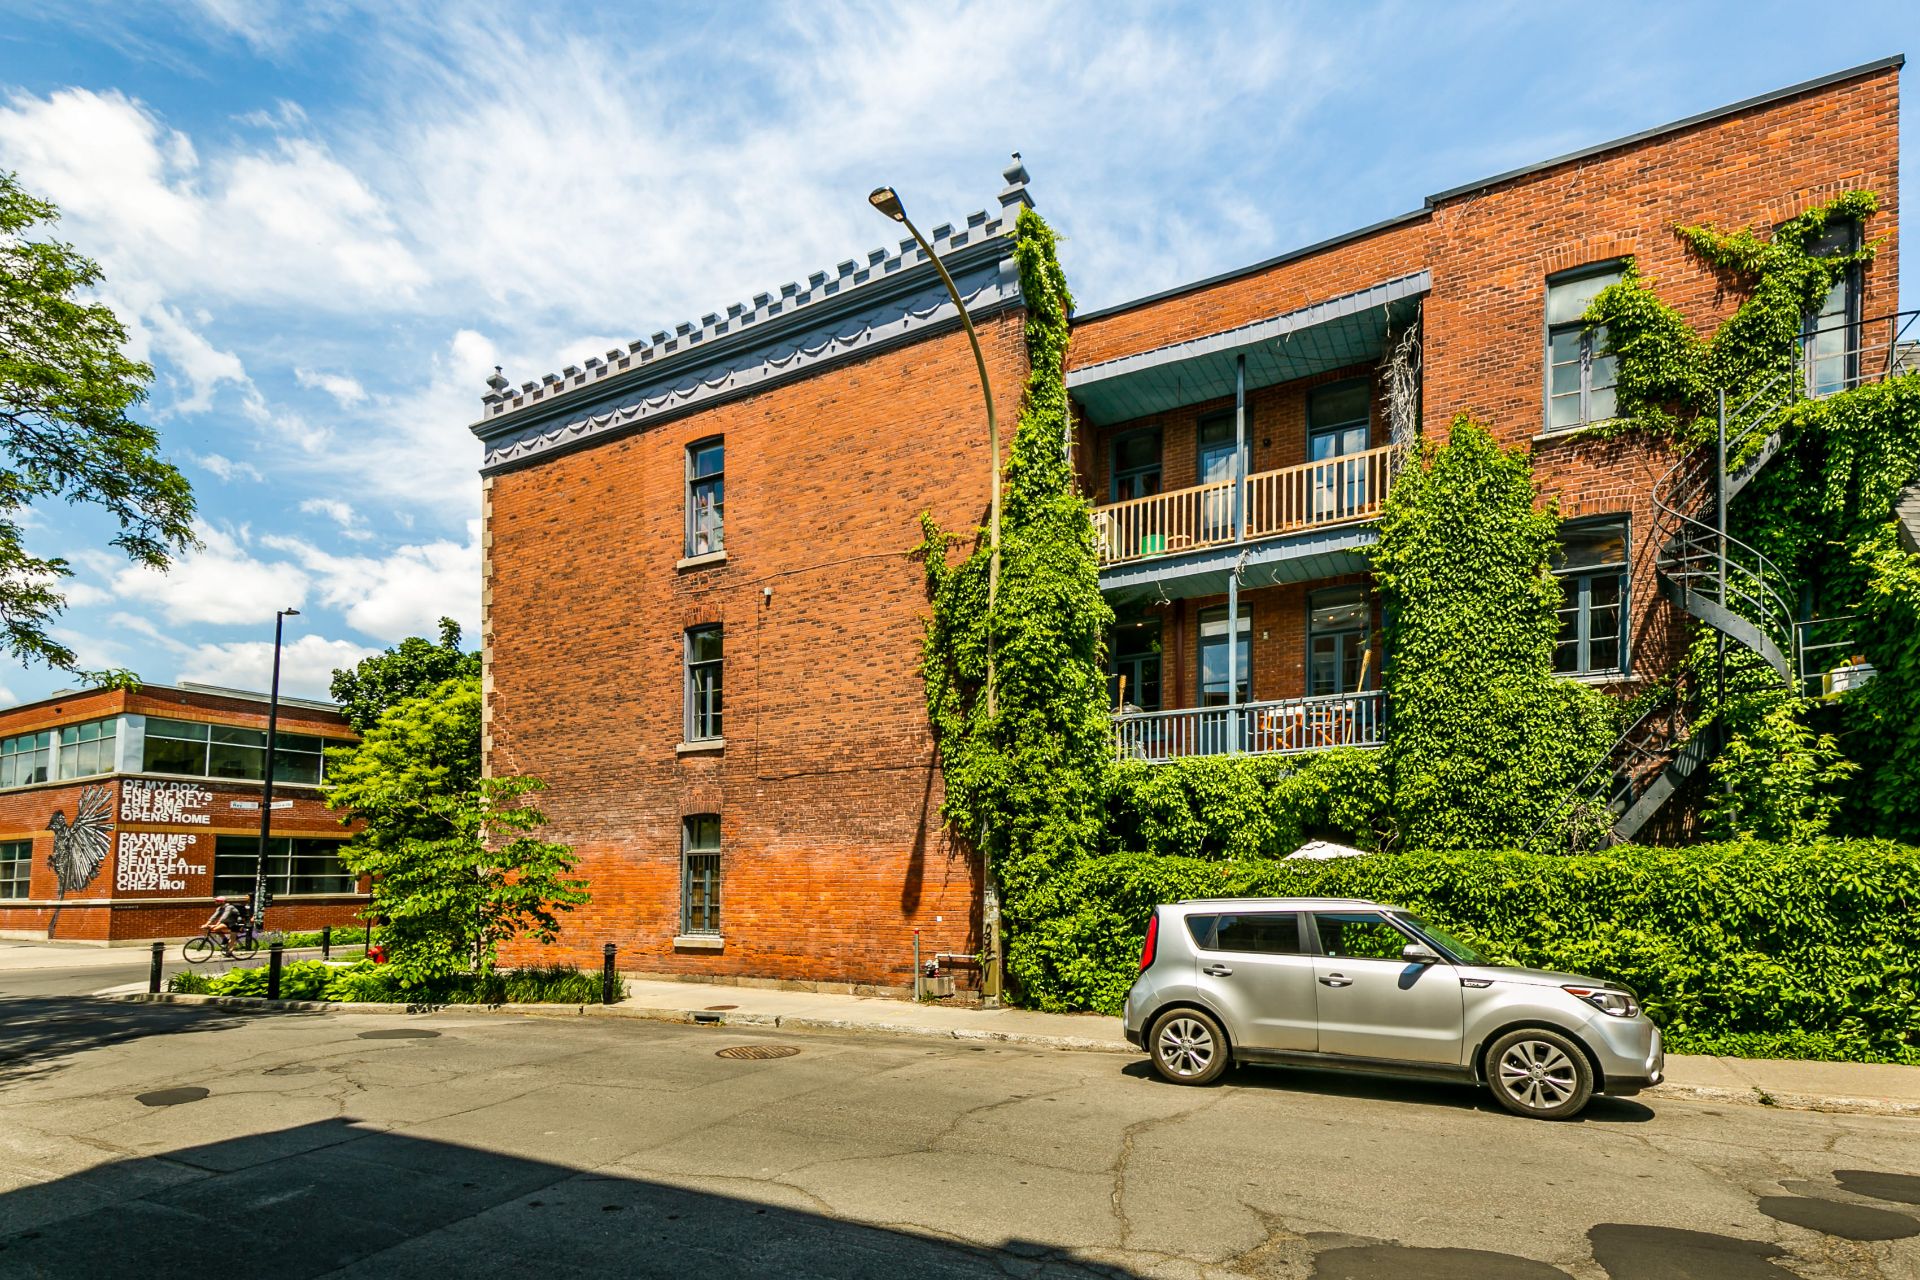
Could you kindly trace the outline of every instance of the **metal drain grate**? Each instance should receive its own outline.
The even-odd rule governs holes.
[[[797,1055],[800,1051],[797,1047],[780,1045],[740,1045],[721,1049],[716,1052],[716,1057],[739,1060],[764,1060],[782,1058]]]

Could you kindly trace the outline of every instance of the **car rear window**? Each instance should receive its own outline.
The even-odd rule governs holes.
[[[1218,917],[1214,915],[1189,915],[1186,919],[1186,926],[1195,945],[1202,948],[1211,949],[1214,930]]]
[[[1196,939],[1200,946],[1210,950],[1265,954],[1300,954],[1304,951],[1301,945],[1298,913],[1292,912],[1222,914],[1214,918],[1214,930],[1210,940]]]

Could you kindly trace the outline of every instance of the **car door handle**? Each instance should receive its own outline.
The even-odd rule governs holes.
[[[1339,973],[1333,973],[1319,977],[1319,982],[1330,987],[1344,987],[1352,985],[1352,980]]]
[[[1231,976],[1233,971],[1230,967],[1220,964],[1216,964],[1202,968],[1202,974],[1219,977]]]

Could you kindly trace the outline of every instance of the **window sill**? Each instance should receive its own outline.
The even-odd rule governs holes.
[[[677,950],[689,950],[720,951],[724,949],[724,939],[721,935],[707,934],[680,934],[673,938],[672,945]]]
[[[724,738],[712,739],[678,743],[676,747],[676,753],[682,756],[696,754],[722,754],[726,745]]]
[[[727,552],[723,549],[718,551],[685,557],[676,562],[676,570],[684,570],[725,563],[728,557]]]
[[[1594,434],[1602,429],[1616,426],[1626,420],[1613,418],[1563,427],[1546,429],[1532,436],[1532,443],[1537,444],[1570,440],[1609,440],[1618,439],[1619,435],[1599,436]]]
[[[1619,684],[1640,682],[1641,678],[1623,669],[1610,669],[1585,672],[1569,672],[1555,673],[1561,678],[1581,684]]]

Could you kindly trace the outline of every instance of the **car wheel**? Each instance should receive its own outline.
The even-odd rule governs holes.
[[[1188,1085],[1204,1085],[1214,1082],[1228,1068],[1230,1057],[1226,1038],[1218,1022],[1207,1014],[1191,1009],[1176,1009],[1164,1014],[1154,1022],[1147,1041],[1155,1070],[1169,1082]]]
[[[1593,1073],[1584,1053],[1567,1035],[1546,1029],[1530,1028],[1510,1032],[1497,1039],[1487,1051],[1485,1075],[1496,1100],[1511,1112],[1528,1118],[1567,1119],[1584,1109],[1593,1093]]]

